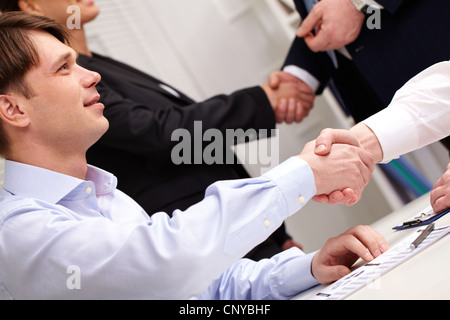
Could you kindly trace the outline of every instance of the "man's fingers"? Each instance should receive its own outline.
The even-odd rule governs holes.
[[[281,99],[277,108],[275,112],[275,115],[277,123],[282,123],[286,117],[287,110],[288,108],[288,104],[287,99],[283,98],[284,99]]]
[[[269,77],[268,81],[269,85],[273,90],[277,89],[280,84],[280,78],[279,73],[275,72],[273,72]]]
[[[450,163],[447,170],[441,178],[437,180],[433,187],[433,189],[430,194],[430,202],[433,209],[435,213],[441,212],[450,206]]]
[[[443,211],[449,207],[446,204],[445,198],[442,197],[437,199],[432,204],[433,211],[436,213],[442,212]]]
[[[326,33],[321,31],[321,29],[319,29],[316,33],[316,35],[310,34],[309,34],[304,37],[305,42],[310,49],[314,52],[319,52],[324,51],[331,50],[330,42]]]
[[[320,282],[324,284],[328,284],[338,280],[343,277],[349,274],[351,271],[348,267],[341,265],[337,265],[339,266],[322,266],[322,270],[321,272],[322,276],[320,280]]]
[[[448,208],[448,204],[446,203],[450,203],[450,199],[449,202],[446,195],[446,187],[442,186],[436,184],[430,194],[430,202],[434,212],[438,213]]]
[[[389,247],[384,237],[373,229],[367,226],[357,226],[344,233],[353,236],[353,238],[349,240],[348,246],[347,248],[360,257],[366,261],[370,261],[383,253],[388,250]]]
[[[322,284],[329,283],[338,279],[348,274],[350,267],[360,258],[368,262],[372,260],[388,250],[389,246],[383,236],[370,227],[366,226],[358,226],[350,229],[346,232],[337,237],[329,239],[324,246],[314,257],[312,263],[312,272],[315,278]]]
[[[331,150],[332,144],[346,144],[351,145],[356,147],[360,147],[360,144],[356,136],[351,133],[347,130],[335,129],[324,129],[316,140],[316,145],[315,154],[323,156],[329,154]]]
[[[321,20],[321,15],[320,10],[318,10],[317,6],[314,6],[310,13],[308,15],[303,21],[301,25],[298,29],[296,33],[298,37],[303,38],[310,35]]]

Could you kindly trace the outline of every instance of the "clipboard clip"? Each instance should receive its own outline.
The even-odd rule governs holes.
[[[433,222],[450,212],[450,208],[447,209],[439,213],[435,214],[433,210],[430,205],[429,207],[425,208],[422,212],[418,214],[406,221],[402,224],[392,228],[395,230],[404,230],[432,223]]]
[[[432,214],[428,213],[421,213],[420,215],[416,216],[410,220],[403,222],[403,227],[411,227],[419,224],[428,219]]]
[[[423,221],[420,219],[415,219],[411,220],[403,222],[402,226],[405,227],[410,227],[415,226],[421,223]]]

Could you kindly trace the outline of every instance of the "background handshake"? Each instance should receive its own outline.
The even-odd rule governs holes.
[[[301,122],[304,118],[308,116],[314,104],[315,94],[309,86],[296,77],[288,73],[281,71],[275,71],[270,76],[267,82],[262,85],[262,87],[268,98],[274,111],[277,123],[282,123],[284,122],[288,124]]]
[[[332,204],[344,204],[350,206],[356,204],[362,197],[362,193],[370,180],[374,169],[375,163],[381,161],[382,157],[381,147],[373,133],[364,125],[358,125],[350,130],[325,129],[316,140],[308,143],[298,157],[308,162],[313,171],[318,195],[313,198],[316,202]],[[277,123],[285,122],[289,124],[295,122],[299,123],[308,116],[314,104],[315,94],[309,86],[291,74],[281,71],[276,71],[271,74],[267,82],[262,85],[274,111]],[[364,140],[364,146],[359,140]]]

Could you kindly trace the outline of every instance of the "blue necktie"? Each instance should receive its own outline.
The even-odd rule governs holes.
[[[312,10],[313,6],[317,3],[317,0],[303,0],[306,7],[308,13]],[[333,63],[336,68],[338,67],[338,64],[336,56],[333,50],[328,50],[327,53],[331,59]]]

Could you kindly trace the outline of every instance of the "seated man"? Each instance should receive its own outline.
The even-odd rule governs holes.
[[[100,73],[103,80],[96,86],[101,96],[101,101],[105,106],[104,114],[110,124],[109,130],[88,150],[87,157],[90,164],[106,169],[119,178],[119,188],[139,203],[149,215],[162,210],[169,214],[176,209],[184,210],[202,199],[208,186],[217,181],[249,177],[243,166],[237,163],[232,154],[231,158],[234,162],[206,164],[202,159],[200,163],[175,165],[172,156],[172,151],[178,142],[172,139],[174,130],[181,128],[188,130],[191,137],[197,136],[194,121],[201,121],[201,134],[212,128],[224,132],[229,129],[256,130],[265,130],[269,136],[276,125],[276,120],[289,122],[300,121],[307,112],[303,112],[304,107],[311,108],[314,95],[308,87],[298,81],[283,81],[278,90],[272,90],[266,82],[262,85],[239,90],[229,95],[219,95],[203,101],[196,101],[156,78],[110,58],[99,55],[91,51],[87,42],[84,27],[96,18],[101,10],[91,1],[77,1],[80,12],[80,28],[70,29],[70,44],[79,54],[77,63],[84,68]],[[0,2],[0,12],[21,11],[32,14],[45,16],[67,26],[68,8],[74,1],[23,0],[5,0]],[[254,260],[270,256],[296,244],[286,232],[283,224],[267,241],[247,255]],[[202,153],[204,147],[195,144],[190,154]],[[230,151],[226,144],[223,154]],[[276,73],[283,79],[287,74]],[[301,105],[296,106],[295,100]]]
[[[314,155],[312,143],[308,144],[300,155],[292,158],[260,178],[219,182],[209,187],[204,200],[184,211],[176,210],[171,217],[161,211],[149,217],[139,205],[116,188],[117,180],[113,175],[87,164],[86,151],[109,129],[96,88],[101,76],[77,65],[75,51],[64,44],[66,40],[65,30],[51,19],[20,13],[8,13],[0,16],[0,142],[0,154],[7,158],[4,190],[0,190],[0,297],[20,299],[183,299],[195,297],[209,299],[287,299],[318,283],[329,283],[349,273],[349,267],[360,257],[369,262],[389,248],[385,239],[369,227],[357,227],[327,242],[319,252],[306,255],[295,247],[268,259],[257,262],[240,258],[270,235],[285,219],[299,210],[315,193],[324,194],[347,187],[357,191],[365,186],[373,169],[373,159],[366,151],[347,145],[336,145],[326,157]]]

